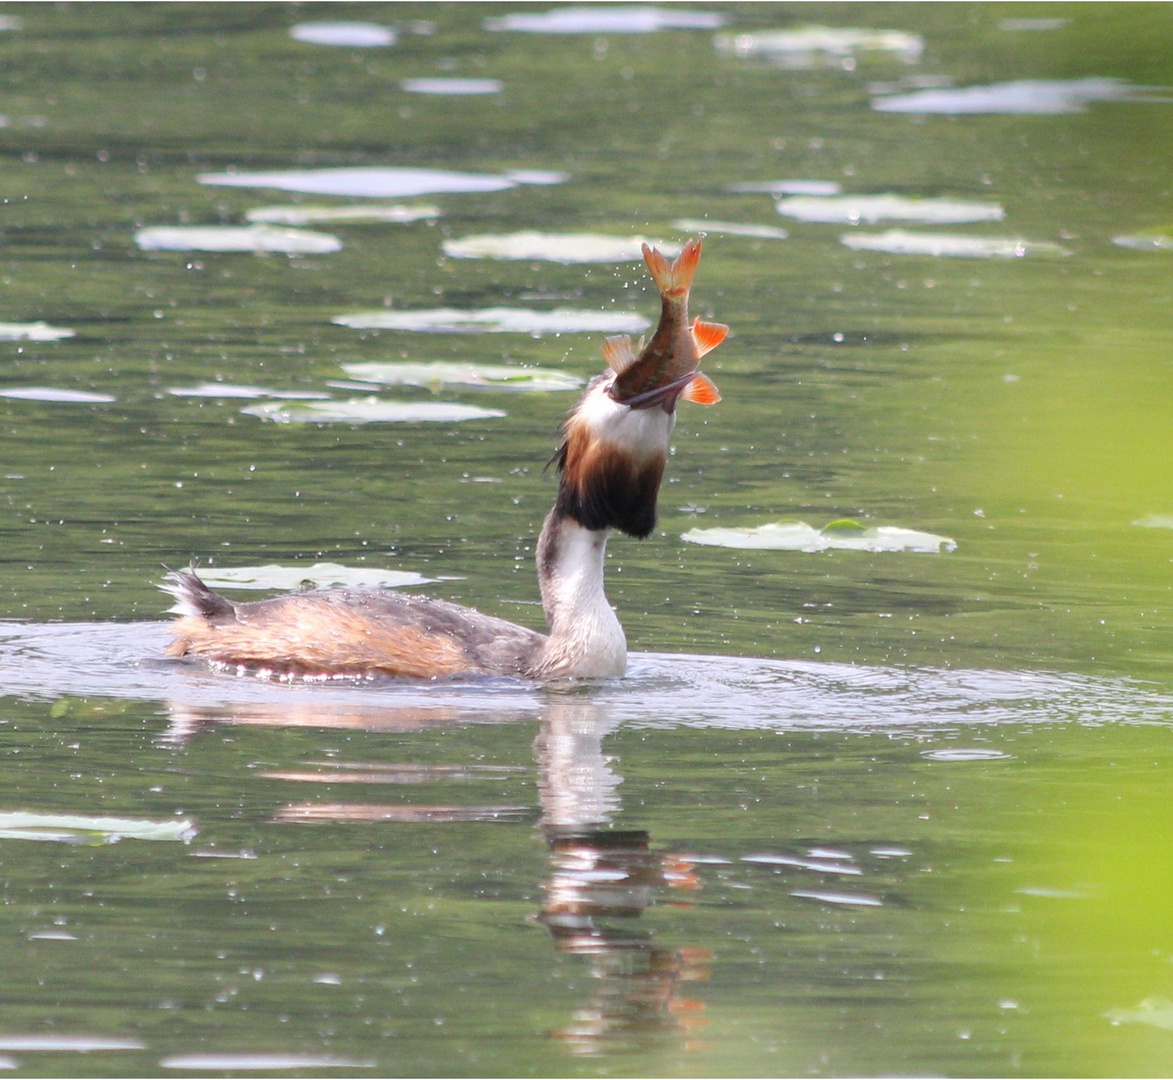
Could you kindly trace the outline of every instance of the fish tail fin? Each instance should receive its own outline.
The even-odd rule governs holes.
[[[698,353],[702,357],[722,343],[729,332],[729,327],[723,324],[705,323],[698,316],[694,321],[691,329],[694,341],[697,347]]]
[[[701,242],[698,238],[687,242],[681,253],[673,263],[669,264],[666,258],[657,250],[645,243],[641,246],[643,254],[654,281],[662,295],[686,295],[691,287],[701,252]]]
[[[704,405],[712,405],[722,401],[721,396],[713,382],[705,375],[698,372],[680,394],[682,400]]]
[[[605,337],[602,348],[603,357],[610,368],[618,374],[622,374],[635,360],[637,352],[630,335],[625,334]]]

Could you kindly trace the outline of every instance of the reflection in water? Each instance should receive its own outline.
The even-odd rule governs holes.
[[[603,750],[603,738],[620,726],[597,695],[577,690],[551,690],[545,694],[534,748],[538,766],[539,825],[550,851],[550,868],[538,921],[547,928],[558,952],[583,959],[592,979],[589,998],[568,1023],[552,1033],[576,1054],[594,1054],[616,1049],[616,1044],[665,1032],[686,1036],[685,1049],[693,1047],[692,1034],[705,1023],[703,1003],[685,993],[686,984],[706,980],[712,957],[707,949],[664,947],[650,931],[632,927],[662,888],[695,890],[701,887],[691,859],[653,850],[646,831],[613,829],[610,824],[621,808],[618,789],[622,781]],[[471,709],[413,706],[342,707],[325,701],[316,709],[307,698],[230,706],[196,706],[173,701],[169,706],[171,725],[161,741],[180,746],[210,724],[405,731],[486,719]],[[279,824],[396,823],[412,824],[532,822],[534,807],[486,801],[474,803],[434,799],[410,802],[306,801],[287,804],[272,817]],[[517,770],[507,766],[368,762],[314,761],[308,769],[258,772],[259,778],[294,783],[415,785],[501,779]],[[515,712],[496,719],[529,719],[529,715]]]
[[[541,827],[551,851],[551,871],[539,920],[547,927],[558,951],[583,957],[595,982],[587,1004],[575,1012],[572,1022],[552,1033],[577,1054],[597,1054],[614,1048],[616,1042],[662,1032],[690,1034],[703,1023],[704,1002],[683,996],[682,985],[707,978],[711,954],[705,949],[664,947],[648,932],[612,925],[608,920],[638,918],[651,902],[657,887],[700,888],[691,864],[681,857],[653,852],[645,830],[611,830],[608,823],[621,806],[616,790],[621,782],[602,750],[602,737],[616,727],[604,708],[586,697],[552,693],[535,743],[542,811]]]

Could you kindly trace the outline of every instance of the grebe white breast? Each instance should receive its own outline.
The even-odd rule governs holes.
[[[604,557],[608,535],[615,529],[641,539],[655,526],[657,500],[679,399],[710,405],[721,399],[711,381],[697,370],[701,357],[724,339],[728,327],[687,317],[689,291],[701,251],[700,240],[692,240],[673,264],[645,244],[644,257],[661,295],[661,318],[651,341],[635,345],[627,335],[606,338],[602,351],[610,369],[592,380],[563,424],[563,440],[554,458],[560,474],[557,498],[541,529],[536,556],[541,596],[548,625],[547,635],[437,598],[361,589],[334,589],[290,594],[256,602],[236,603],[211,590],[193,570],[170,572],[160,587],[175,598],[170,656],[201,658],[219,667],[294,677],[389,675],[421,678],[500,675],[537,679],[621,676],[626,669],[626,639],[604,591]]]

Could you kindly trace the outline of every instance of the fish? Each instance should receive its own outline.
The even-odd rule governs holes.
[[[660,405],[670,413],[679,399],[702,404],[715,404],[721,397],[710,379],[698,371],[701,358],[721,343],[730,331],[727,325],[688,319],[688,298],[702,249],[701,239],[690,239],[672,264],[657,250],[644,243],[641,251],[661,298],[661,318],[650,341],[633,344],[630,335],[607,336],[603,344],[604,359],[616,375],[607,392],[613,400],[636,410]]]
[[[702,357],[723,341],[729,330],[725,325],[688,319],[687,300],[701,251],[700,239],[690,240],[671,265],[656,249],[643,245],[644,256],[662,297],[661,319],[650,342],[635,345],[627,334],[605,338],[602,350],[609,369],[593,379],[563,425],[563,441],[553,459],[562,474],[556,509],[591,531],[615,528],[639,539],[650,534],[656,522],[656,503],[676,419],[676,402],[681,399],[707,405],[722,400],[716,386],[697,369]]]

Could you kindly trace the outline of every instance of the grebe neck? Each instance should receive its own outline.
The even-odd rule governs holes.
[[[609,529],[589,529],[556,507],[546,518],[537,546],[537,567],[543,605],[548,623],[549,636],[541,651],[536,674],[545,677],[617,677],[624,673],[626,666],[626,642],[624,632],[604,592],[604,558]]]

